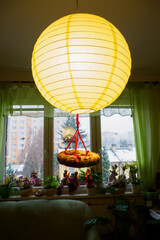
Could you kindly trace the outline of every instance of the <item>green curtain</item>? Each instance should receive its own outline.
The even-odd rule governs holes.
[[[3,115],[8,116],[8,114],[17,116],[20,115],[24,115],[36,117],[44,116],[48,117],[52,117],[53,115],[53,109],[54,109],[42,96],[38,90],[33,83],[25,84],[19,83],[15,85],[16,84],[7,84],[3,83],[0,87],[4,92],[5,100],[4,98],[4,103],[5,107],[3,109]],[[34,105],[34,109],[33,108]]]
[[[5,136],[5,130],[4,132],[5,124],[5,118],[3,114],[4,104],[4,89],[0,88],[0,184],[2,184],[4,180],[4,166],[5,168],[4,163],[5,165],[4,160],[4,151],[5,147],[4,144],[5,138],[4,140]]]
[[[36,87],[34,83],[30,83],[26,84],[20,83],[15,84],[9,83],[3,83],[0,85],[0,89],[3,89],[5,97],[4,102],[5,107],[3,109],[3,114],[4,116],[8,116],[8,114],[16,116],[23,115],[35,117],[63,117],[74,116],[71,114],[55,108],[44,99]],[[129,88],[125,88],[125,89],[119,97],[111,104],[105,108],[101,110],[101,115],[110,116],[114,114],[118,113],[124,116],[125,115],[130,115],[130,113],[127,108],[131,106],[128,105],[130,100],[129,95]],[[91,115],[94,116],[98,116],[98,112],[96,112]],[[85,114],[80,115],[85,117],[88,115],[86,114]],[[123,109],[125,108],[127,109],[125,110]],[[34,105],[34,110],[33,108]]]
[[[138,164],[140,176],[143,180],[143,187],[144,191],[150,191],[155,189],[155,183],[156,175],[158,167],[158,163],[160,159],[160,83],[156,84],[139,84],[130,89],[131,99],[133,106],[133,110],[132,114],[133,116],[134,130],[136,150]]]

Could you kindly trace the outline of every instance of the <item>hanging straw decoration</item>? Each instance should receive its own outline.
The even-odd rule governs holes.
[[[65,151],[60,152],[57,157],[58,161],[62,164],[68,166],[79,168],[83,167],[87,167],[92,166],[98,164],[98,163],[100,159],[99,155],[97,153],[89,152],[86,147],[79,132],[79,124],[80,124],[79,120],[79,116],[77,113],[76,116],[77,129],[75,133],[65,150]],[[79,137],[84,147],[85,151],[83,150],[77,150],[78,144],[78,137]],[[67,150],[71,144],[74,139],[75,137],[75,149],[73,150]]]

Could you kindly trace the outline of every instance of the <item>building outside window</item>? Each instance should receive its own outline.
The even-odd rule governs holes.
[[[7,167],[11,167],[14,171],[15,175],[15,177],[19,177],[21,175],[25,176],[30,177],[31,171],[33,171],[33,169],[37,172],[39,177],[43,178],[43,137],[44,121],[42,117],[36,119],[38,123],[36,131],[36,133],[34,128],[34,135],[33,137],[32,131],[33,127],[31,123],[33,122],[32,117],[22,116],[17,116],[17,126],[14,126],[18,129],[17,134],[12,140],[16,141],[17,145],[15,144],[10,144],[11,133],[10,128],[14,120],[14,116],[8,116],[7,135],[6,150],[7,154],[6,159],[6,169],[7,171]],[[24,141],[27,135],[28,124],[29,124],[31,129],[30,136],[26,139],[28,139],[28,141]],[[21,132],[19,127],[19,123],[23,123],[26,122],[26,125],[23,126],[24,132]],[[19,148],[16,147],[19,146]]]
[[[15,136],[17,135],[17,132],[12,132],[12,135]]]
[[[105,157],[103,158],[102,156],[102,171],[104,178],[107,178],[108,176],[105,171],[105,167],[108,160],[109,162],[111,168],[111,166],[116,164],[118,167],[118,173],[121,174],[122,172],[121,166],[125,163],[127,162],[136,161],[136,152],[134,138],[133,121],[131,115],[129,115],[123,116],[118,113],[117,113],[110,116],[101,116],[101,135],[102,149],[105,153]]]

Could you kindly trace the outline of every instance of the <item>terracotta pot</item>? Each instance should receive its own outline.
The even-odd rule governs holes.
[[[52,188],[48,189],[44,189],[44,194],[47,196],[51,196],[56,194],[57,190],[57,188]]]
[[[132,188],[132,193],[136,194],[140,194],[141,192],[141,184],[132,184],[131,190]]]
[[[20,191],[21,197],[29,197],[32,193],[32,188],[28,188],[30,189],[21,189]]]
[[[96,194],[96,188],[94,187],[90,188],[87,188],[88,194],[90,196],[92,196]]]
[[[117,188],[118,190],[119,191],[116,193],[121,194],[125,193],[126,189],[126,187],[119,187]]]
[[[43,186],[33,186],[32,189],[32,193],[34,194],[40,190],[43,190],[44,189]]]

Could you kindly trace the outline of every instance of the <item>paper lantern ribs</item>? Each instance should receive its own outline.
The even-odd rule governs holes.
[[[90,14],[76,13],[61,18],[54,22],[43,31],[35,44],[32,56],[32,71],[34,80],[37,87],[44,98],[55,107],[73,114],[77,114],[91,113],[100,110],[113,102],[121,94],[127,83],[131,72],[131,58],[128,46],[124,38],[117,28],[109,22],[103,18],[95,15]],[[78,167],[89,166],[99,163],[99,157],[92,154],[88,154],[87,150],[80,154],[76,154],[78,141],[76,139],[75,148],[71,153],[66,149],[63,154],[60,153],[58,157],[59,162],[63,164]],[[77,124],[76,138],[80,137]],[[95,161],[91,161],[90,155],[95,158]],[[71,159],[71,162],[66,162],[66,159]],[[85,164],[81,162],[84,159]],[[63,161],[59,161],[63,158]],[[86,162],[87,158],[88,164]]]
[[[32,71],[35,82],[39,90],[45,99],[55,107],[73,114],[90,113],[102,109],[117,99],[125,87],[130,75],[131,65],[131,58],[128,46],[124,38],[117,28],[116,28],[109,22],[103,18],[95,15],[78,13],[63,17],[53,23],[42,32],[34,47],[32,58]]]

